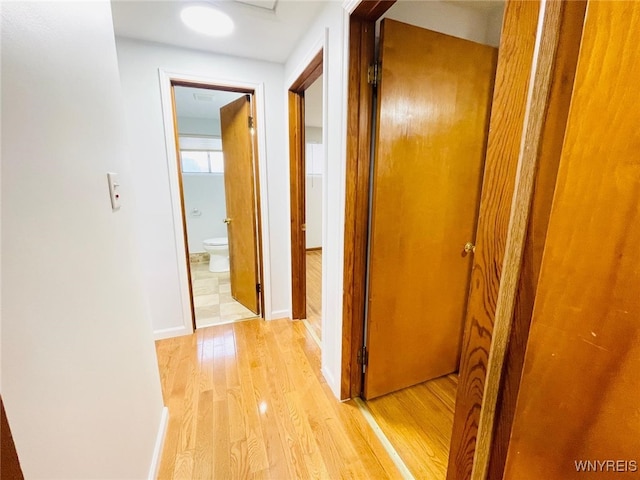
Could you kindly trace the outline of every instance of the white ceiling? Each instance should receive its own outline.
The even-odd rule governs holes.
[[[112,0],[113,23],[116,35],[143,40],[235,56],[251,58],[281,63],[285,62],[297,44],[298,40],[308,29],[327,2],[318,0],[210,0],[206,2],[192,2],[185,0],[155,1],[134,0]],[[235,29],[231,36],[222,38],[209,37],[189,30],[180,20],[180,13],[183,6],[207,3],[228,14],[235,22]],[[273,9],[268,8],[275,5]]]

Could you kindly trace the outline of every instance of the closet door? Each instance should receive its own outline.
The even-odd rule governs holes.
[[[458,367],[463,323],[469,286],[471,258],[464,250],[465,244],[474,240],[485,155],[487,133],[497,51],[491,47],[387,19],[382,22],[381,39],[381,78],[379,83],[372,204],[367,334],[368,364],[366,369],[364,391],[366,398],[372,398],[456,371]]]

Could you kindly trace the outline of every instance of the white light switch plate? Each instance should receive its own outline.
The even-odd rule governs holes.
[[[116,173],[108,172],[107,175],[108,179],[110,196],[111,200],[112,210],[115,211],[119,210],[120,206],[120,185],[118,182],[118,174]]]

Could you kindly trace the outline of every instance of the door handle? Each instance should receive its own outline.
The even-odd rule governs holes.
[[[223,220],[223,224],[224,223],[228,225],[231,223],[231,219],[230,218],[226,218]]]
[[[470,253],[475,253],[475,248],[476,248],[474,244],[470,242],[467,242],[464,246],[464,255],[466,255]]]

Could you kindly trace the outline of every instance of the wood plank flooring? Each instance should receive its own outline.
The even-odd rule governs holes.
[[[160,479],[238,479],[243,478],[303,479],[310,478],[334,479],[345,478],[368,479],[400,478],[400,473],[353,402],[342,403],[336,400],[320,373],[320,350],[302,323],[285,320],[254,320],[199,329],[193,335],[158,341],[156,344],[165,404],[169,409],[170,417],[159,474]]]
[[[445,480],[453,425],[453,419],[457,382],[457,374],[451,374],[365,402],[374,418],[401,458],[416,479]]]
[[[322,319],[321,315],[322,289],[322,250],[310,250],[306,252],[306,282],[307,320],[320,340],[322,337]]]

